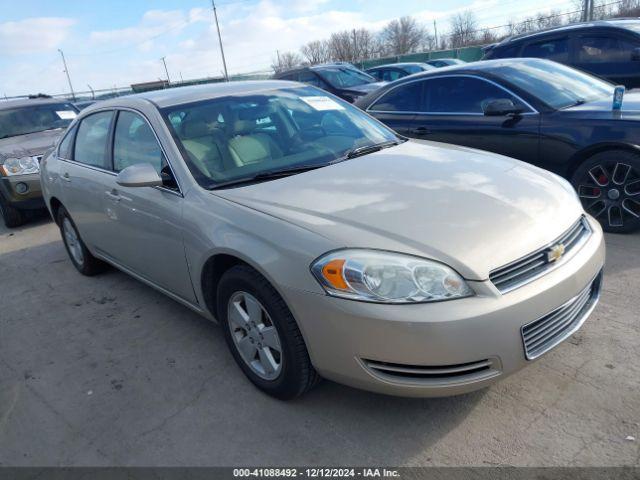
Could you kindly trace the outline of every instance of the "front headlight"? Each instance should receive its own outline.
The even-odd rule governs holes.
[[[19,158],[10,158],[6,160],[4,164],[0,167],[5,176],[39,173],[39,164],[36,158],[32,157],[21,157]]]
[[[319,258],[311,267],[312,272],[328,294],[344,298],[382,303],[411,303],[430,302],[472,296],[473,292],[461,276],[449,267],[441,263],[404,254],[371,250],[347,249],[330,253]]]

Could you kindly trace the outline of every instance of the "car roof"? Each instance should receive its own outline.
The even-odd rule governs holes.
[[[418,65],[422,66],[426,64],[423,62],[399,62],[397,63],[393,63],[378,65],[371,67],[364,71],[372,70],[380,68],[398,67],[409,66]]]
[[[620,18],[622,19],[599,20],[587,22],[578,22],[566,25],[558,26],[532,32],[529,32],[511,36],[494,45],[496,47],[503,46],[523,39],[540,35],[558,32],[569,31],[577,29],[603,27],[607,28],[624,29],[640,33],[640,18]]]
[[[44,98],[38,97],[40,98],[31,98],[15,99],[0,101],[0,110],[4,110],[9,109],[49,104],[71,103],[71,101],[66,99]]]
[[[145,100],[154,104],[158,107],[162,108],[239,94],[248,94],[283,88],[303,87],[307,85],[296,82],[281,80],[256,80],[252,81],[235,81],[170,88],[128,95],[98,102],[85,109],[82,113],[107,107],[122,107],[136,104],[141,100]]]

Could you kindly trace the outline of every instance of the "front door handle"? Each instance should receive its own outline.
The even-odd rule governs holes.
[[[64,172],[61,178],[65,181],[68,182],[72,181],[71,180],[70,176],[68,172]]]
[[[110,200],[117,203],[118,202],[120,201],[122,197],[116,192],[118,191],[106,191],[105,194],[106,197]]]
[[[411,133],[415,135],[427,135],[432,133],[432,132],[429,128],[425,127],[418,127],[410,130]]]

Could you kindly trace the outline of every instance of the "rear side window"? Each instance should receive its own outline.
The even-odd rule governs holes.
[[[92,114],[83,119],[79,125],[75,143],[74,156],[74,160],[81,163],[106,169],[110,168],[107,156],[107,142],[113,111]]]
[[[522,57],[542,58],[560,62],[567,62],[569,57],[568,52],[568,37],[546,40],[528,44],[523,48]]]
[[[59,157],[66,159],[73,159],[73,140],[76,129],[75,125],[65,136],[60,144],[58,152]]]
[[[632,52],[634,48],[640,47],[640,42],[636,43],[629,41],[625,39],[612,36],[601,35],[599,36],[585,36],[577,38],[577,50],[578,62],[583,63],[625,62],[632,60]]]
[[[418,112],[423,110],[421,107],[421,94],[423,82],[411,82],[392,89],[381,97],[370,109],[371,111],[388,112]]]
[[[160,175],[163,165],[163,157],[161,149],[150,126],[140,115],[127,111],[121,111],[118,116],[115,130],[113,150],[114,170],[118,172],[130,166],[143,163],[148,163],[152,165]]]
[[[385,69],[387,70],[383,70],[382,77],[382,81],[387,81],[389,82],[394,81],[404,76],[406,76],[406,74],[402,75],[404,74],[399,70],[393,69]]]

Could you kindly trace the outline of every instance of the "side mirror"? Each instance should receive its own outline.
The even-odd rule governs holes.
[[[485,116],[504,116],[518,114],[523,110],[521,108],[516,106],[511,99],[505,99],[499,99],[491,100],[483,104],[483,111]]]
[[[140,163],[125,168],[116,176],[116,184],[126,187],[151,187],[164,185],[160,176],[155,169],[150,163]]]
[[[634,48],[631,53],[631,61],[640,61],[640,47],[636,48]]]

